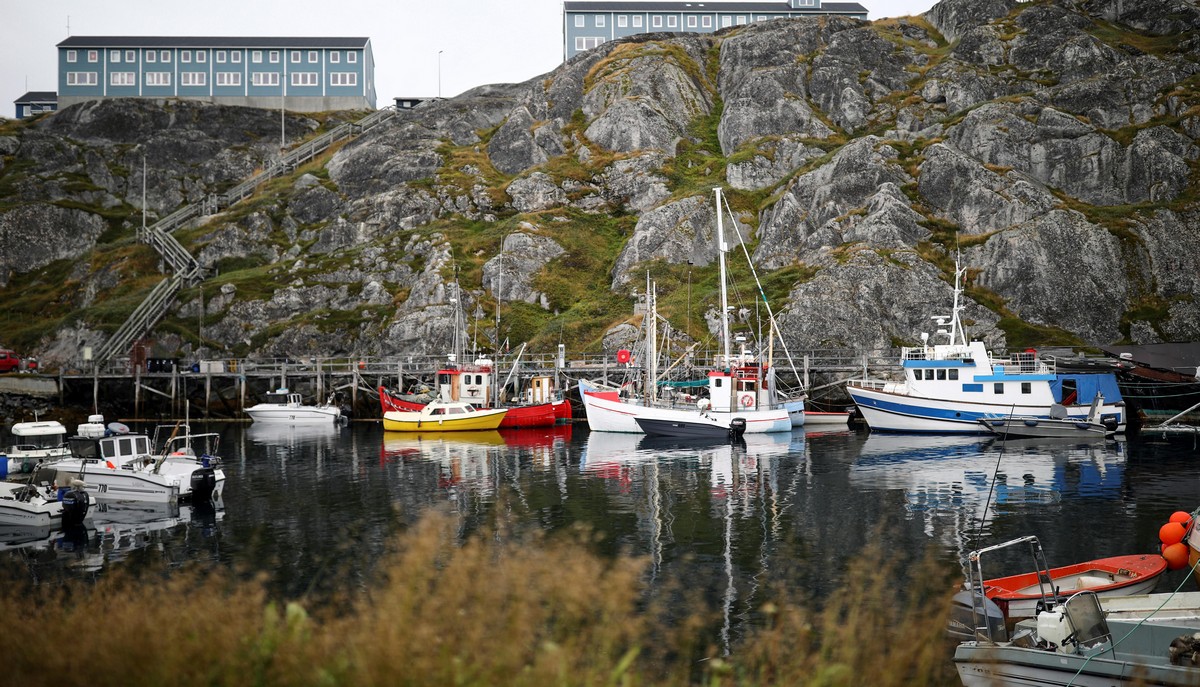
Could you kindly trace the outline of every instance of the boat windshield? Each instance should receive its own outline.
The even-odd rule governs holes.
[[[1076,645],[1081,648],[1091,649],[1111,641],[1110,632],[1097,596],[1095,592],[1085,591],[1071,596],[1064,605],[1064,613],[1069,619],[1074,632]]]

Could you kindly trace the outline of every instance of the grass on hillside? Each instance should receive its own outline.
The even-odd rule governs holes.
[[[136,576],[122,570],[95,580],[75,580],[53,585],[9,582],[0,593],[0,610],[9,620],[9,636],[21,647],[6,656],[7,681],[27,686],[237,686],[512,685],[706,685],[936,686],[958,684],[944,631],[953,579],[946,567],[907,559],[885,549],[879,536],[839,574],[844,583],[821,610],[799,601],[804,590],[777,589],[758,610],[759,623],[727,657],[715,642],[718,611],[677,581],[648,595],[645,558],[598,555],[587,535],[520,534],[505,530],[478,533],[457,544],[454,519],[433,514],[399,537],[373,579],[345,585],[345,596],[327,603],[269,598],[262,581],[222,569],[151,570]]]

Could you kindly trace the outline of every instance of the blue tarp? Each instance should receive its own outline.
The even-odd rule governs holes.
[[[685,388],[703,388],[708,386],[708,379],[701,379],[699,380],[671,381],[660,381],[656,384],[660,387]]]
[[[1082,373],[1080,374],[1059,374],[1051,383],[1052,393],[1059,402],[1063,402],[1063,381],[1068,380],[1073,380],[1079,396],[1073,402],[1079,404],[1090,404],[1099,391],[1107,403],[1114,403],[1122,400],[1122,396],[1118,387],[1115,375],[1109,374]]]

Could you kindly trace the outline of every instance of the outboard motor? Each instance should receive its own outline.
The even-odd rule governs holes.
[[[730,420],[729,433],[731,439],[740,439],[745,433],[747,424],[745,418],[736,417]]]
[[[73,527],[82,524],[90,508],[90,496],[81,484],[72,484],[72,487],[61,494],[62,509],[61,514],[63,528]]]
[[[964,590],[955,594],[952,599],[952,608],[947,630],[949,637],[959,641],[987,640],[990,629],[990,640],[999,642],[1007,640],[1007,633],[1004,614],[998,605],[978,592],[970,590]]]
[[[190,476],[191,502],[194,504],[211,500],[216,484],[215,470],[211,467],[201,467],[193,471]]]

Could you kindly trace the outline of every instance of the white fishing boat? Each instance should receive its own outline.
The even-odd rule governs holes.
[[[1013,416],[1049,419],[1052,405],[1063,405],[1068,420],[1087,421],[1093,400],[1100,394],[1104,400],[1098,407],[1097,422],[1123,433],[1126,425],[1125,407],[1113,373],[1058,373],[1032,350],[1006,357],[994,357],[981,341],[968,341],[960,319],[963,269],[956,266],[953,308],[950,316],[935,316],[938,336],[946,336],[947,342],[929,346],[929,335],[922,334],[923,346],[901,348],[902,381],[859,380],[847,382],[847,390],[872,430],[920,433],[987,433],[979,419]]]
[[[28,481],[21,483],[0,480],[0,526],[27,526],[31,527],[68,526],[81,523],[88,513],[90,499],[80,482],[63,489],[61,495],[53,483],[35,483],[39,471],[35,471]]]
[[[802,415],[803,420],[802,424],[807,427],[816,426],[845,426],[849,424],[850,413],[847,411],[823,411],[803,410]]]
[[[69,438],[71,456],[48,465],[58,471],[57,483],[66,484],[76,477],[82,481],[86,490],[96,499],[166,502],[183,500],[197,502],[220,498],[226,477],[214,457],[187,455],[183,452],[155,454],[149,436],[130,433],[96,437],[90,434]]]
[[[292,392],[287,388],[281,388],[266,394],[264,401],[244,410],[254,422],[300,424],[315,424],[334,423],[343,419],[341,409],[331,402],[318,405],[304,405],[301,394]]]
[[[52,421],[15,422],[10,431],[12,435],[12,442],[3,452],[8,459],[0,468],[4,473],[0,478],[9,473],[28,472],[37,461],[60,459],[69,455],[69,450],[66,445],[67,429],[61,422]]]
[[[722,354],[718,357],[716,367],[707,374],[707,396],[694,404],[676,404],[658,399],[656,295],[653,288],[647,290],[647,362],[644,395],[639,398],[622,398],[618,391],[604,389],[581,379],[579,387],[589,426],[593,431],[639,433],[644,431],[637,419],[653,420],[658,427],[678,426],[692,428],[709,417],[728,431],[734,418],[745,421],[745,434],[791,431],[796,415],[802,424],[803,403],[801,399],[788,399],[780,396],[775,381],[775,368],[769,363],[763,363],[741,343],[739,353],[731,352],[733,338],[730,330],[725,253],[730,249],[724,238],[722,193],[717,187],[714,191],[715,198],[721,307],[720,307]]]

